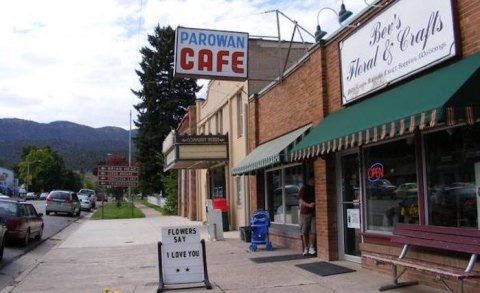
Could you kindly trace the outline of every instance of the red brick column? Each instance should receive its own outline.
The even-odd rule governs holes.
[[[317,244],[317,250],[318,258],[325,260],[333,260],[337,259],[337,249],[336,208],[336,198],[334,184],[334,176],[332,179],[330,174],[334,173],[334,162],[328,161],[319,158],[314,161],[315,186],[316,198],[316,222]],[[331,171],[327,176],[327,170]]]

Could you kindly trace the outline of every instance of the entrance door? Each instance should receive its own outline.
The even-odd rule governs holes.
[[[339,244],[339,254],[341,259],[357,262],[361,261],[360,257],[361,255],[359,245],[361,241],[361,219],[360,215],[361,205],[359,167],[358,153],[350,153],[340,154],[337,158],[337,164],[340,168],[338,176],[339,185],[337,190],[339,190],[338,202]]]

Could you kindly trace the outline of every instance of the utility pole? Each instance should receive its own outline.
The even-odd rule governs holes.
[[[41,162],[41,160],[31,161],[33,162],[28,161],[28,158],[27,161],[27,174],[26,178],[27,176],[26,183],[26,191],[28,194],[30,182],[30,163],[32,163],[32,164],[37,162]]]
[[[131,140],[132,122],[132,112],[130,109],[129,122],[129,147],[128,162],[130,168],[131,166],[131,144],[132,138]],[[128,190],[129,196],[131,200],[131,215],[133,219],[134,211],[134,199],[131,193],[131,188],[129,185]]]

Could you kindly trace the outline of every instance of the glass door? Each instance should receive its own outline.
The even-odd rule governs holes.
[[[341,259],[357,262],[361,262],[361,254],[359,245],[361,241],[361,205],[359,169],[359,158],[357,153],[348,153],[339,155],[337,162],[340,170],[338,175],[339,179],[338,213],[339,217],[338,221],[339,225],[339,254]]]

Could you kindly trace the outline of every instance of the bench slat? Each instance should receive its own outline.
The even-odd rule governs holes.
[[[480,230],[476,229],[469,229],[450,227],[429,226],[409,224],[399,224],[395,226],[391,240],[392,242],[430,248],[474,254],[480,254]]]
[[[479,246],[457,243],[451,243],[447,241],[437,241],[429,239],[415,238],[404,236],[393,236],[390,241],[402,244],[408,244],[413,246],[438,249],[465,253],[476,254],[480,254],[480,248]]]
[[[381,255],[373,253],[369,253],[367,254],[363,254],[364,257],[383,262],[402,266],[411,268],[422,271],[430,272],[438,275],[447,276],[457,279],[472,278],[480,278],[480,274],[476,272],[466,272],[462,269],[454,267],[437,265],[427,262],[411,259],[399,259],[394,256]]]
[[[391,238],[391,242],[403,244],[407,244],[417,246],[446,250],[474,254],[480,254],[480,246],[476,245],[472,245],[467,243],[452,242],[443,240],[427,239],[419,237],[418,238],[414,237],[404,236],[405,235],[399,236],[396,235]]]
[[[480,238],[480,230],[475,228],[469,228],[447,227],[442,226],[424,225],[409,224],[403,223],[398,223],[394,228],[401,234],[403,230],[412,231],[430,232],[438,234],[443,234],[451,236],[454,235],[458,236],[462,236],[474,238]]]
[[[459,288],[463,288],[463,279],[468,278],[480,278],[480,273],[472,270],[472,266],[475,265],[476,255],[480,254],[480,230],[476,229],[449,227],[432,226],[408,224],[397,224],[393,231],[391,242],[399,243],[411,246],[427,248],[432,248],[446,251],[468,253],[472,254],[470,261],[466,268],[462,269],[461,268],[404,257],[408,247],[406,245],[402,251],[401,258],[393,256],[369,252],[363,252],[361,256],[379,261],[393,264],[393,283],[387,286],[381,287],[381,291],[419,283],[417,282],[407,282],[399,283],[398,280],[403,273],[397,275],[397,266],[401,266],[407,268],[412,268],[419,271],[430,272],[440,276],[450,277],[458,280]]]

